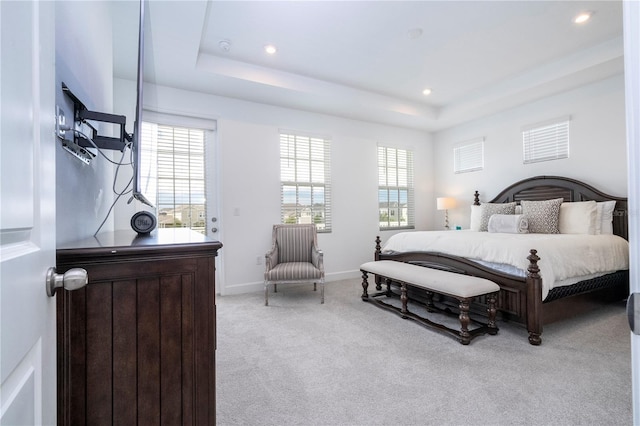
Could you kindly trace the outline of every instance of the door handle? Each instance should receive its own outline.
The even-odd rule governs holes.
[[[630,328],[633,333],[640,336],[640,293],[631,293],[627,301],[626,311]]]
[[[88,283],[88,274],[86,270],[82,268],[74,268],[70,269],[63,274],[57,274],[55,267],[50,267],[47,272],[46,279],[46,290],[49,297],[55,296],[57,288],[63,288],[70,291],[85,287]]]

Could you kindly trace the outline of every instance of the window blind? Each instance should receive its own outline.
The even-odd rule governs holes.
[[[149,158],[145,165],[140,169],[146,172],[146,193],[155,198],[154,203],[157,207],[158,227],[187,227],[206,234],[205,150],[205,130],[163,125],[147,122],[143,122],[142,134],[143,158]]]
[[[569,118],[563,118],[554,122],[550,122],[529,126],[522,131],[523,145],[523,164],[566,158],[569,158]]]
[[[411,228],[415,227],[414,210],[413,157],[412,151],[382,146],[378,146],[378,187],[379,209],[379,225],[381,230],[404,228]]]
[[[459,146],[454,148],[454,173],[462,173],[474,171],[483,170],[484,164],[484,137],[466,142]]]
[[[281,223],[315,223],[317,228],[318,232],[331,232],[331,190],[330,167],[330,140],[326,138],[287,133],[280,133],[280,140],[281,206]]]

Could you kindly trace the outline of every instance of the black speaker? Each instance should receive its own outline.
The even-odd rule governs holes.
[[[155,215],[150,212],[146,211],[139,211],[132,216],[131,221],[131,226],[133,230],[139,234],[148,234],[156,228],[157,222]]]

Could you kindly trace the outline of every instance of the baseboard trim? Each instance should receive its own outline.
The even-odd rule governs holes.
[[[231,285],[227,285],[221,289],[220,294],[222,296],[235,295],[255,292],[264,290],[264,282],[259,282],[243,283]],[[354,270],[350,271],[347,271],[325,274],[325,282],[331,282],[357,278],[361,276],[360,270]]]

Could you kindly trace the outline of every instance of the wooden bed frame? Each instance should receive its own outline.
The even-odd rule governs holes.
[[[501,288],[498,299],[497,307],[502,320],[520,323],[526,326],[529,334],[529,342],[533,345],[540,345],[543,324],[572,316],[595,303],[608,302],[625,299],[629,293],[629,270],[620,271],[564,287],[558,287],[551,290],[543,302],[542,297],[542,281],[537,263],[539,259],[537,251],[533,248],[527,253],[523,253],[530,261],[526,277],[519,277],[495,271],[467,259],[435,252],[410,252],[387,254],[381,252],[381,239],[376,237],[375,260],[392,260],[412,263],[427,267],[485,278],[497,283]],[[563,198],[565,202],[586,201],[616,201],[613,217],[613,233],[628,240],[628,222],[627,199],[608,195],[582,182],[569,178],[554,176],[538,176],[520,181],[506,188],[493,199],[490,203],[502,203],[525,200],[545,200],[557,198]],[[486,300],[480,300],[474,308],[478,311],[486,311]],[[474,195],[474,205],[480,205],[478,191]],[[376,289],[381,290],[381,282],[376,279]],[[420,299],[422,295],[418,293],[411,296]]]

